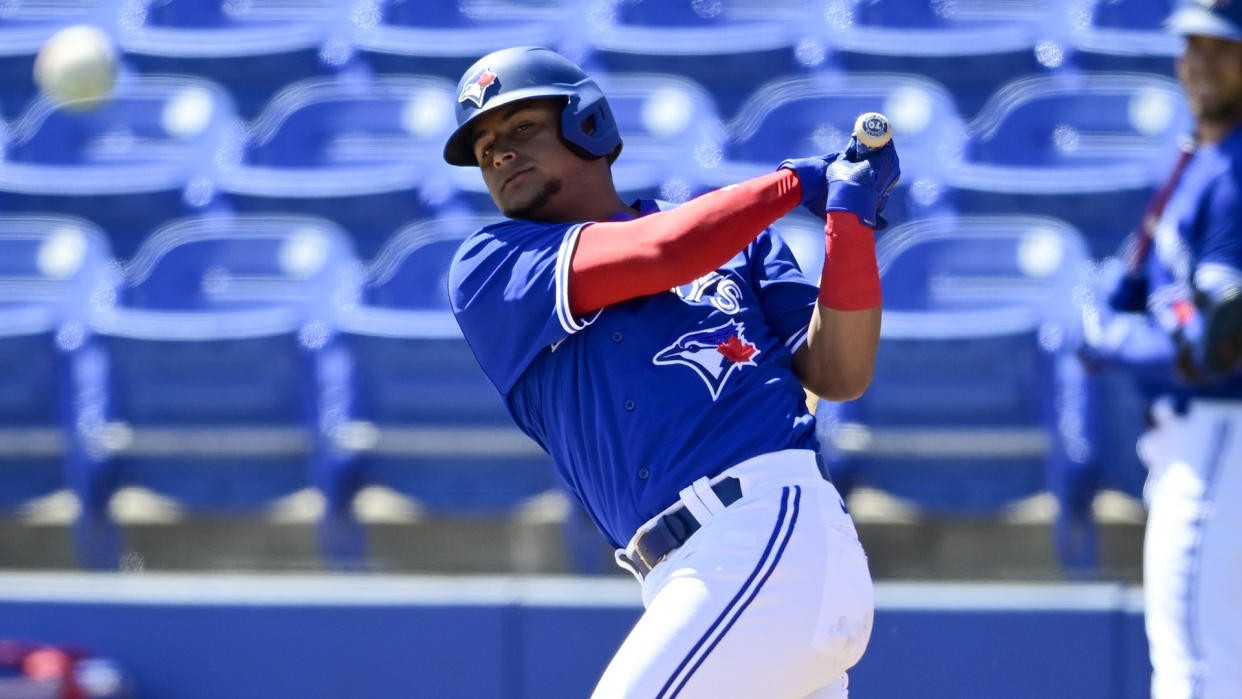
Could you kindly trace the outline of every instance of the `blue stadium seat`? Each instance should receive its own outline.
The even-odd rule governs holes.
[[[426,76],[383,76],[370,81],[341,78],[316,78],[291,85],[276,96],[253,123],[238,159],[225,165],[219,176],[224,197],[238,212],[288,211],[325,217],[346,228],[359,255],[367,258],[375,254],[384,240],[407,222],[431,216],[454,194],[440,154],[453,125],[454,86],[443,79]]]
[[[1067,0],[1059,12],[1066,44],[1073,50],[1072,62],[1079,68],[1092,71],[1121,71],[1150,72],[1168,76],[1173,74],[1174,59],[1180,52],[1182,39],[1166,30],[1163,25],[1173,8],[1174,0]]]
[[[594,4],[586,19],[585,32],[592,53],[585,67],[591,71],[670,73],[686,76],[710,90],[723,116],[732,116],[745,97],[774,75],[792,74],[815,62],[798,52],[805,31],[802,3],[789,0],[773,0],[761,4],[744,0],[721,0],[713,2],[698,0],[649,0],[645,1],[606,0]]]
[[[11,212],[54,211],[73,214],[95,222],[106,231],[114,254],[128,259],[143,238],[165,221],[211,208],[214,199],[213,170],[221,152],[238,139],[239,126],[229,98],[217,85],[196,78],[167,76],[130,76],[119,82],[111,99],[94,109],[81,109],[73,103],[60,106],[40,96],[11,128],[0,165],[0,209]]]
[[[125,270],[125,279],[115,305],[99,312],[92,322],[108,353],[111,389],[106,422],[96,439],[107,454],[111,477],[81,497],[95,507],[105,507],[115,486],[139,485],[173,498],[193,511],[215,514],[255,511],[278,498],[314,484],[327,491],[341,476],[340,459],[327,436],[348,412],[350,358],[336,340],[336,319],[342,307],[355,302],[362,271],[343,232],[326,220],[296,216],[211,216],[178,220],[152,234]],[[333,549],[337,531],[325,531],[325,549]]]
[[[351,40],[365,63],[379,73],[414,73],[440,76],[456,84],[463,72],[482,56],[493,51],[514,46],[560,47],[565,34],[576,26],[579,0],[360,0],[353,5],[349,20]]]
[[[280,88],[296,80],[335,73],[342,70],[352,56],[346,33],[335,28],[344,26],[346,4],[325,0],[249,0],[240,3],[227,0],[123,0],[117,3],[116,35],[127,63],[142,74],[193,74],[215,81],[230,92],[240,114],[251,119]]]
[[[832,62],[846,71],[912,72],[922,74],[946,86],[955,98],[959,112],[969,118],[999,85],[1015,76],[1058,67],[1064,59],[1064,48],[1054,44],[1040,44],[1044,26],[1051,13],[1050,0],[842,0],[828,3],[821,17],[824,35],[829,38]]]
[[[463,239],[490,219],[447,217],[413,224],[396,233],[370,266],[362,303],[343,320],[344,338],[356,358],[355,421],[346,443],[355,449],[355,466],[361,473],[360,484],[381,484],[413,498],[431,511],[466,515],[505,512],[526,498],[554,488],[557,479],[549,457],[515,426],[501,398],[478,366],[448,307],[447,276],[450,259]]]
[[[908,499],[929,513],[945,515],[989,515],[1020,499],[1048,489],[1063,506],[1055,537],[1066,569],[1089,569],[1095,557],[1088,502],[1080,507],[1083,490],[1094,494],[1083,406],[1086,388],[1082,368],[1071,352],[1081,322],[1072,301],[1075,289],[1086,281],[1091,265],[1082,236],[1066,223],[1042,216],[927,218],[894,227],[876,246],[884,292],[884,320],[874,379],[867,393],[854,402],[818,404],[817,429],[835,480],[844,491],[865,484]]]
[[[1096,73],[1016,79],[997,92],[976,120],[968,125],[969,138],[960,160],[949,173],[955,202],[961,213],[1035,213],[1062,217],[1084,232],[1096,257],[1113,253],[1136,224],[1154,186],[1165,177],[1177,153],[1179,141],[1191,128],[1189,112],[1176,82],[1160,76],[1130,73]]]
[[[0,16],[0,118],[14,120],[34,97],[37,89],[33,81],[33,67],[36,55],[46,40],[57,31],[72,24],[91,23],[104,28],[110,24],[104,5],[93,0],[66,0],[62,2],[12,2],[7,4]]]
[[[114,294],[117,275],[106,240],[99,228],[79,218],[50,215],[0,215],[0,509],[10,509],[27,501],[99,477],[97,455],[83,438],[84,429],[100,422],[107,383],[103,357],[87,325],[93,303],[105,303]],[[108,543],[78,539],[84,554]]]
[[[902,178],[887,204],[885,217],[893,223],[945,212],[946,164],[961,147],[966,131],[949,94],[935,83],[914,75],[874,74],[848,74],[836,71],[826,71],[809,77],[785,77],[767,83],[747,100],[736,118],[727,125],[730,137],[724,152],[724,161],[710,172],[714,185],[725,185],[772,171],[784,158],[808,156],[841,150],[848,143],[857,115],[870,111],[880,111],[890,117],[902,166]]]

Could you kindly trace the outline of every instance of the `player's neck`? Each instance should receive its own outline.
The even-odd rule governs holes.
[[[1196,130],[1197,141],[1202,144],[1215,144],[1221,142],[1242,125],[1242,114],[1236,118],[1215,120],[1200,120],[1197,125]]]

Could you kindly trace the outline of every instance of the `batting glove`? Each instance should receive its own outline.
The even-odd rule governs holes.
[[[793,170],[797,175],[802,196],[800,204],[821,220],[826,219],[828,188],[827,168],[839,157],[839,153],[834,152],[821,156],[796,159],[788,159],[781,162],[777,169],[785,168]]]
[[[826,211],[840,210],[855,213],[864,224],[877,230],[882,229],[886,224],[880,216],[890,194],[900,177],[900,162],[892,141],[878,149],[861,148],[856,139],[852,138],[843,154],[826,168],[828,191]]]
[[[896,151],[891,141],[882,148],[872,149],[862,147],[852,138],[845,151],[816,157],[784,160],[779,167],[794,170],[798,176],[802,194],[801,205],[823,220],[829,211],[840,210],[855,213],[867,226],[880,230],[887,224],[880,216],[889,194],[900,177],[900,166]]]

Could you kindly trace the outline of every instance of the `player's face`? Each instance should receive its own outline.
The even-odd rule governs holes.
[[[1242,43],[1208,36],[1188,36],[1185,51],[1177,62],[1177,75],[1185,91],[1191,109],[1199,121],[1232,126],[1242,118]]]
[[[489,191],[497,206],[508,218],[553,220],[556,202],[567,182],[573,182],[574,171],[584,162],[565,146],[559,136],[559,123],[562,101],[554,99],[525,101],[484,114],[473,127],[474,153]]]

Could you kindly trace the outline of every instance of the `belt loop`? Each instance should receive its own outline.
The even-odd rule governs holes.
[[[699,496],[701,484],[703,490],[711,492],[706,478],[700,478],[679,492],[679,498],[683,504],[701,525],[711,519],[715,512],[710,501],[706,501]],[[711,497],[718,506],[719,501],[712,492]]]
[[[723,511],[726,507],[714,490],[708,478],[701,478],[692,483],[690,487],[713,516]],[[694,514],[702,524],[707,521],[703,518],[699,518],[697,513]]]

